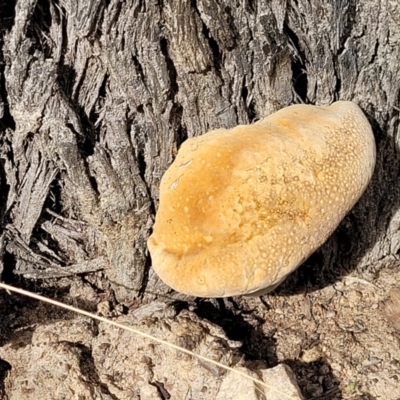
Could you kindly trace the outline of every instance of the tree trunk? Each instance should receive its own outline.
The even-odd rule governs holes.
[[[173,160],[181,143],[186,139],[216,128],[247,124],[293,103],[327,105],[337,100],[351,100],[359,104],[372,124],[377,144],[377,164],[372,181],[363,197],[324,246],[290,277],[280,290],[294,292],[325,286],[351,271],[372,275],[385,267],[397,265],[400,253],[399,116],[400,5],[398,1],[314,0],[192,0],[145,1],[141,0],[3,0],[0,4],[0,258],[4,280],[13,281],[16,275],[33,280],[64,277],[101,271],[112,287],[118,301],[126,303],[136,298],[160,296],[172,293],[152,271],[146,244],[157,209],[160,179]]]
[[[35,279],[104,270],[121,301],[147,291],[164,294],[167,290],[151,272],[146,244],[157,205],[160,178],[173,159],[181,142],[214,128],[246,124],[295,102],[324,105],[339,99],[355,101],[363,108],[373,126],[378,146],[378,161],[373,181],[363,198],[329,241],[319,252],[318,269],[341,271],[358,268],[373,272],[397,259],[399,251],[398,114],[400,77],[398,70],[400,9],[398,3],[310,1],[232,2],[171,0],[163,2],[125,1],[68,1],[58,2],[29,0],[3,3],[1,10],[2,23],[1,62],[1,225],[5,274],[21,274]]]

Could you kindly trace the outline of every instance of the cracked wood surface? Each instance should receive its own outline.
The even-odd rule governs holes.
[[[325,105],[339,99],[355,101],[363,108],[373,126],[378,148],[377,165],[372,183],[360,202],[314,259],[316,280],[329,279],[329,273],[338,276],[353,268],[366,269],[372,273],[397,261],[399,252],[399,109],[400,7],[398,3],[373,0],[360,3],[346,0],[340,2],[300,0],[247,1],[237,2],[211,0],[150,2],[129,0],[54,1],[18,0],[0,4],[0,188],[0,258],[9,260],[3,267],[30,278],[61,276],[63,267],[66,273],[104,270],[119,300],[127,300],[144,292],[164,294],[169,291],[152,272],[146,245],[157,206],[159,181],[183,141],[212,129],[251,122],[297,101]]]

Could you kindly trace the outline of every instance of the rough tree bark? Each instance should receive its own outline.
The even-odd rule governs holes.
[[[313,1],[230,2],[218,1],[64,1],[4,1],[1,7],[2,29],[1,56],[1,173],[2,187],[1,244],[5,270],[36,279],[104,269],[120,300],[134,297],[148,289],[159,294],[167,291],[152,273],[145,243],[150,231],[157,202],[160,177],[173,159],[179,145],[185,139],[218,127],[229,127],[254,120],[295,102],[327,104],[339,99],[354,100],[365,110],[374,128],[378,145],[378,163],[372,184],[362,200],[321,252],[323,268],[327,270],[357,267],[374,271],[397,258],[399,250],[398,126],[400,77],[398,71],[400,10],[397,2]]]
[[[0,261],[4,280],[17,275],[34,280],[103,271],[120,302],[127,302],[139,296],[160,296],[171,292],[152,272],[146,245],[157,206],[159,181],[183,140],[215,128],[246,124],[296,102],[325,105],[339,99],[356,101],[365,112],[373,127],[378,149],[376,170],[372,182],[364,196],[330,239],[285,285],[296,291],[304,278],[312,285],[325,284],[354,269],[372,274],[389,265],[397,265],[400,252],[399,113],[400,5],[398,1],[316,0],[192,0],[147,1],[143,0],[3,0],[0,5]]]

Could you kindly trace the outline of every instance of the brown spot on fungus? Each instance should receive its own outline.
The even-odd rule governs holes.
[[[239,295],[256,295],[270,291],[278,285],[327,239],[364,191],[372,176],[376,156],[375,143],[370,125],[359,107],[351,102],[339,101],[328,107],[296,105],[285,108],[251,125],[215,130],[201,136],[187,140],[182,146],[175,160],[162,178],[160,190],[160,202],[153,233],[148,241],[154,269],[164,282],[176,290],[191,295],[203,297],[223,297]],[[181,199],[187,199],[185,207],[179,205]]]

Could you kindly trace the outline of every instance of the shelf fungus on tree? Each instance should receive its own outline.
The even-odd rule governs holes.
[[[340,101],[328,107],[296,105],[285,108],[251,125],[241,125],[231,129],[218,129],[198,137],[189,139],[182,145],[175,160],[162,178],[160,190],[160,201],[153,232],[148,242],[154,269],[164,282],[179,292],[200,297],[223,297],[239,295],[261,295],[275,288],[328,238],[363,193],[371,178],[375,164],[376,152],[373,134],[368,121],[359,107],[352,102]]]

